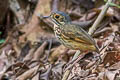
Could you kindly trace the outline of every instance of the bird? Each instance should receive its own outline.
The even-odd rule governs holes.
[[[93,38],[80,26],[76,24],[72,23],[70,16],[64,12],[60,11],[55,11],[51,13],[48,17],[50,18],[54,25],[54,31],[55,35],[57,38],[61,43],[62,44],[66,47],[70,49],[84,51],[94,51],[99,52],[99,50],[98,46]]]

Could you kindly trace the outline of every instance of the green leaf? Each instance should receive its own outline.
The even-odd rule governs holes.
[[[104,2],[107,2],[107,0],[104,0]]]
[[[0,44],[4,43],[5,41],[6,40],[2,39],[0,40]]]
[[[3,32],[0,32],[0,36],[2,33]]]
[[[110,6],[114,6],[118,8],[120,8],[120,5],[115,4],[113,3],[109,3]],[[109,0],[104,0],[104,2],[107,2]],[[119,0],[119,1],[120,1],[120,0]]]
[[[111,5],[109,6],[114,6],[120,8],[120,6],[116,4],[112,3],[108,3]]]

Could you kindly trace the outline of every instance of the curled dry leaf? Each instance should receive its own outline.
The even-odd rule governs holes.
[[[40,57],[44,55],[43,54],[48,43],[46,40],[36,51],[33,56],[33,59],[31,60],[40,60]]]
[[[53,63],[63,54],[66,49],[66,47],[62,45],[58,46],[60,47],[57,47],[55,51],[51,53],[50,58],[49,56],[49,60],[52,64]]]
[[[39,66],[36,66],[32,68],[27,71],[21,75],[16,78],[16,80],[24,80],[28,79],[32,76],[33,76],[36,71],[37,70]]]
[[[42,0],[39,0],[33,15],[31,20],[30,20],[28,24],[25,25],[23,29],[25,32],[25,34],[20,37],[20,41],[23,42],[25,42],[25,38],[28,38],[26,39],[30,40],[34,42],[39,40],[35,40],[39,37],[44,38],[47,38],[49,35],[49,38],[51,38],[53,34],[49,34],[51,33],[45,31],[42,29],[40,23],[39,25],[40,20],[38,19],[37,14],[42,14],[46,15],[50,14],[50,0],[46,1],[47,0],[40,1]]]

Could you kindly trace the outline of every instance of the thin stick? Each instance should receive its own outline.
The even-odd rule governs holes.
[[[62,80],[67,80],[71,71],[71,69],[67,69],[69,70],[66,70],[63,76]],[[77,60],[77,58],[80,54],[81,53],[79,49],[78,51],[76,51],[75,55],[74,55],[72,60],[73,62],[76,58]]]
[[[92,33],[93,35],[95,31],[98,27],[98,26],[104,17],[107,11],[110,6],[109,3],[110,3],[114,0],[108,0],[104,7],[103,8],[97,19],[95,21],[91,28],[89,30],[88,34],[92,35]]]

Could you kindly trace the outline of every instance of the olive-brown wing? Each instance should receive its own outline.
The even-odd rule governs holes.
[[[66,24],[68,25],[64,25],[62,32],[63,32],[65,36],[66,36],[70,39],[74,41],[79,42],[84,44],[95,45],[95,42],[91,36],[79,26],[78,25],[70,24]]]

